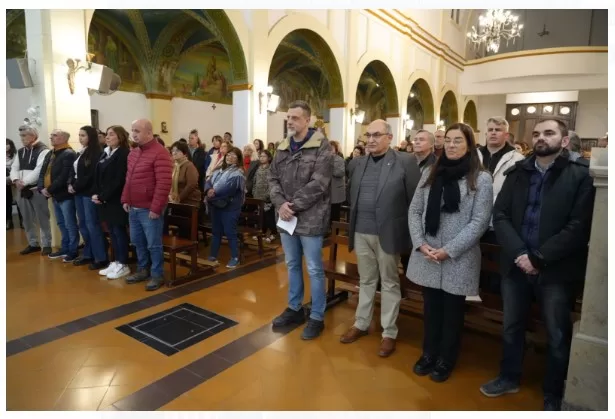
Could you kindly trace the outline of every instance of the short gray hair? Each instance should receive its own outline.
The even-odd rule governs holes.
[[[39,136],[38,129],[34,127],[26,124],[22,124],[18,129],[20,134],[29,135],[35,136],[36,140]]]
[[[433,146],[435,142],[435,137],[433,133],[429,131],[423,129],[419,129],[415,134],[415,136],[421,133],[427,133],[429,141],[430,141]]]
[[[509,129],[509,124],[507,120],[503,117],[495,116],[496,117],[491,117],[487,120],[487,124],[492,123],[493,123],[499,126],[504,126],[507,133]]]
[[[53,130],[57,133],[56,134],[60,135],[66,139],[68,141],[70,138],[70,133],[61,129],[60,129]]]
[[[581,151],[581,140],[577,133],[575,131],[569,130],[568,136],[570,141],[569,144],[570,151],[579,152]]]
[[[385,121],[385,126],[386,134],[388,135],[392,135],[393,133],[391,124]]]

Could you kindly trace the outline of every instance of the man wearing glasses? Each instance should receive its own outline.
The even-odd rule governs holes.
[[[303,307],[304,288],[302,264],[302,257],[305,256],[307,268],[310,278],[312,304],[310,317],[301,337],[306,340],[317,338],[324,328],[324,313],[326,305],[325,277],[322,256],[323,237],[328,229],[331,208],[330,185],[333,169],[333,155],[329,142],[322,133],[310,128],[311,108],[305,101],[295,101],[289,105],[287,116],[288,137],[279,145],[270,168],[270,196],[280,220],[292,222],[296,219],[295,231],[289,232],[279,229],[289,275],[289,298],[288,306],[282,314],[273,320],[273,327],[280,327],[305,322]]]
[[[408,220],[408,209],[421,175],[415,156],[409,153],[401,153],[391,149],[392,132],[390,124],[383,120],[376,120],[370,124],[365,135],[368,156],[359,157],[349,169],[350,209],[349,250],[356,250],[360,280],[359,301],[356,312],[355,323],[339,340],[343,343],[351,343],[366,335],[372,319],[375,296],[379,280],[381,281],[381,323],[383,331],[379,355],[388,358],[395,350],[398,330],[396,324],[401,299],[400,280],[398,270],[398,265],[401,253],[407,253],[411,247]]]

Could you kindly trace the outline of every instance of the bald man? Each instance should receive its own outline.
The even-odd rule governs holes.
[[[137,147],[128,155],[128,166],[126,180],[121,199],[124,209],[129,215],[129,220],[131,241],[136,247],[138,263],[137,272],[127,278],[125,283],[132,284],[149,280],[146,286],[146,290],[151,291],[158,289],[164,282],[163,269],[163,251],[162,247],[163,221],[169,193],[171,189],[173,165],[169,153],[159,142],[155,140],[151,121],[144,119],[140,119],[132,123],[132,137]]]
[[[354,159],[349,171],[350,206],[349,251],[356,250],[360,280],[359,299],[354,324],[340,339],[341,343],[349,344],[366,335],[372,319],[376,291],[379,280],[381,284],[381,323],[383,330],[379,353],[380,357],[389,357],[395,350],[398,330],[396,324],[400,306],[401,294],[398,266],[401,253],[408,253],[412,247],[408,222],[408,210],[420,177],[420,173],[415,155],[408,153],[402,153],[391,149],[392,131],[390,124],[383,120],[376,120],[369,125],[365,135],[369,156],[362,156]]]

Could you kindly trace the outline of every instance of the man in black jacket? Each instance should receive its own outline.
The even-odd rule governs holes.
[[[481,392],[489,397],[518,392],[523,362],[526,322],[533,295],[537,296],[540,302],[548,339],[548,355],[543,387],[545,410],[560,410],[569,359],[572,328],[570,313],[576,292],[584,279],[593,204],[594,189],[587,165],[577,161],[571,161],[563,150],[569,143],[568,130],[562,122],[550,119],[538,122],[533,131],[533,156],[517,163],[509,169],[501,191],[495,203],[493,220],[495,232],[502,249],[501,271],[504,324],[503,329],[503,353],[499,376],[481,387]]]
[[[53,149],[46,157],[39,175],[38,188],[41,194],[48,198],[52,198],[56,220],[62,236],[60,249],[48,255],[50,259],[62,258],[65,263],[73,262],[78,257],[79,234],[76,216],[75,200],[68,190],[68,181],[73,164],[77,155],[68,143],[70,134],[61,130],[54,130],[50,136],[50,143]]]

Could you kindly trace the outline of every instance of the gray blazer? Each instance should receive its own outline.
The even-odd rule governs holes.
[[[398,254],[406,252],[412,248],[408,226],[408,208],[416,189],[420,178],[420,174],[415,156],[408,153],[401,153],[390,148],[384,157],[383,166],[380,174],[377,194],[374,198],[376,199],[376,224],[381,247],[388,254]],[[362,156],[353,159],[349,167],[350,213],[349,250],[352,251],[354,247],[354,237],[356,224],[357,204],[361,182],[369,156]]]
[[[425,235],[425,215],[430,187],[421,188],[431,171],[431,167],[424,172],[409,209],[409,227],[414,249],[411,253],[406,277],[416,284],[430,288],[441,289],[451,294],[470,296],[478,295],[481,256],[479,240],[488,228],[493,206],[493,195],[492,176],[487,172],[481,171],[477,179],[476,191],[468,191],[466,178],[462,178],[459,182],[461,199],[458,213],[441,213],[440,226],[435,237]],[[436,248],[443,248],[450,257],[439,264],[426,259],[418,249],[424,243]]]
[[[331,181],[331,204],[337,204],[345,202],[346,198],[346,184],[345,180],[346,170],[344,158],[338,155],[334,155],[333,160],[333,171]]]

